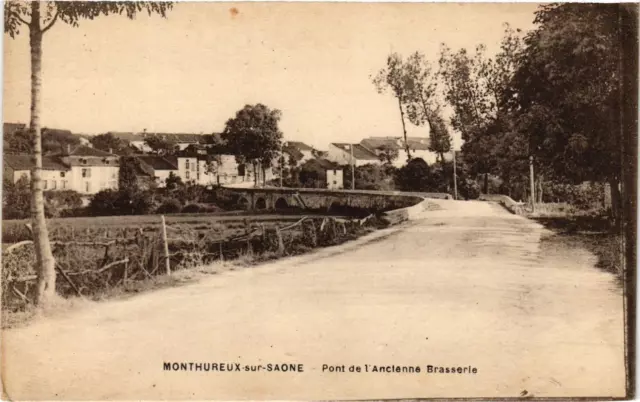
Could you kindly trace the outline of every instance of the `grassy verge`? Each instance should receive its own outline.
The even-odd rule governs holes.
[[[302,230],[297,234],[292,232],[279,243],[271,237],[257,238],[246,248],[233,255],[225,254],[225,260],[217,259],[209,262],[203,258],[183,261],[179,266],[175,267],[171,275],[157,275],[147,278],[122,281],[116,286],[108,286],[109,282],[97,277],[93,278],[95,287],[92,293],[80,297],[66,293],[55,302],[51,307],[44,311],[37,311],[32,303],[24,303],[18,308],[11,309],[3,308],[2,315],[2,328],[8,328],[25,325],[41,314],[48,316],[57,315],[83,305],[106,300],[119,299],[154,290],[192,283],[210,275],[246,268],[284,257],[304,254],[318,248],[338,245],[361,237],[381,228],[387,227],[389,224],[377,218],[368,219],[366,226],[353,222],[346,224],[338,224],[329,220],[325,229],[316,231]],[[60,285],[65,284],[59,276],[58,281]]]
[[[616,276],[618,284],[622,284],[624,273],[623,269],[622,236],[612,228],[609,220],[603,216],[565,216],[561,217],[546,217],[532,218],[554,232],[554,240],[562,243],[570,247],[581,247],[593,253],[597,258],[596,267]]]

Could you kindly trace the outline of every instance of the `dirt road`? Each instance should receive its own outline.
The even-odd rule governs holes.
[[[479,202],[440,201],[443,210],[425,212],[425,218],[400,228],[374,234],[373,238],[254,268],[217,275],[196,284],[154,292],[129,299],[95,304],[59,318],[47,318],[27,327],[3,332],[3,367],[6,390],[11,399],[121,399],[347,399],[437,397],[624,396],[623,304],[621,291],[616,289],[612,276],[594,268],[594,257],[586,251],[541,248],[542,227],[531,221],[508,214],[498,206]],[[281,363],[302,364],[305,372],[164,371],[163,363],[238,363],[243,367]],[[372,372],[372,366],[420,366],[421,373]],[[463,367],[467,373],[427,373],[427,366]],[[321,371],[324,364],[345,368],[346,373]],[[351,365],[360,367],[361,372],[348,372]]]

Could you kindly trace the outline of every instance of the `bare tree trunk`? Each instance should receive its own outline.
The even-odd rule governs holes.
[[[401,116],[404,140],[405,149],[407,154],[407,160],[411,160],[410,149],[409,144],[408,144],[406,127],[405,123],[404,112],[402,106],[402,102],[400,97],[398,97],[399,108]]]
[[[488,189],[489,189],[488,183],[488,179],[489,173],[485,173],[484,176],[484,193],[487,194],[489,193]]]
[[[40,2],[35,1],[31,3],[30,41],[31,61],[31,106],[30,129],[33,135],[34,163],[31,174],[31,216],[35,250],[37,263],[36,267],[37,273],[36,302],[37,306],[47,306],[55,297],[55,284],[56,280],[55,263],[48,235],[48,230],[46,225],[41,174],[42,170],[42,150],[40,117],[41,109],[41,88],[42,74],[41,70],[42,50],[42,41],[43,33],[40,26]]]

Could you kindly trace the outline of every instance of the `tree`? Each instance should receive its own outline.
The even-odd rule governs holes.
[[[184,186],[184,184],[180,176],[176,175],[174,172],[170,172],[169,175],[166,180],[165,185],[167,190],[170,191],[174,191]]]
[[[505,33],[502,40],[500,52],[493,58],[487,58],[485,45],[478,45],[471,56],[465,48],[453,53],[444,43],[441,49],[439,74],[444,85],[444,97],[454,110],[451,120],[452,128],[460,133],[464,142],[462,150],[474,174],[483,174],[485,178],[485,193],[488,189],[488,175],[499,170],[496,144],[506,141],[503,135],[516,133],[509,126],[509,117],[507,113],[506,102],[509,93],[510,81],[516,69],[517,57],[521,49],[520,30],[513,30],[505,23]]]
[[[148,147],[152,149],[152,152],[158,155],[171,155],[175,153],[176,149],[176,145],[157,135],[149,135],[145,137],[145,143]]]
[[[385,165],[393,165],[393,162],[399,157],[399,152],[397,148],[387,145],[383,145],[377,148],[377,152],[379,160]]]
[[[395,182],[397,187],[401,190],[406,191],[430,191],[429,185],[430,169],[427,163],[421,158],[414,158],[396,172]]]
[[[102,134],[91,137],[90,142],[94,148],[113,153],[120,155],[128,155],[132,152],[127,143],[109,132],[109,133]]]
[[[396,53],[391,53],[387,59],[387,66],[379,71],[377,75],[372,80],[377,90],[380,94],[390,90],[397,100],[402,124],[404,142],[405,150],[407,154],[407,159],[411,160],[410,148],[407,139],[407,134],[405,120],[405,114],[403,105],[406,101],[408,93],[407,78],[404,69],[402,57]]]
[[[79,1],[75,2],[55,1],[43,3],[36,1],[29,2],[7,1],[4,5],[4,29],[12,38],[19,34],[21,28],[26,27],[29,31],[31,62],[31,113],[29,129],[33,139],[33,150],[35,163],[31,173],[31,205],[32,225],[37,264],[37,273],[36,304],[42,306],[47,305],[55,296],[55,264],[46,226],[41,173],[42,169],[42,144],[40,115],[41,111],[42,63],[42,36],[59,21],[77,27],[81,19],[93,19],[101,15],[116,14],[124,14],[131,19],[140,11],[145,10],[149,13],[158,13],[163,16],[172,5],[168,3],[113,1],[115,2],[89,1]]]
[[[624,52],[621,46],[621,18],[632,11],[620,5],[608,4],[551,4],[541,6],[536,13],[535,22],[539,27],[527,35],[524,41],[526,48],[521,54],[517,71],[512,82],[512,93],[508,98],[520,131],[528,137],[529,146],[535,154],[538,168],[542,164],[548,167],[549,172],[561,180],[577,183],[585,180],[610,182],[614,217],[621,206],[619,190],[622,154],[621,109],[623,96],[621,92],[620,76]]]
[[[440,163],[444,166],[444,155],[452,150],[452,139],[447,126],[443,117],[441,116],[439,107],[438,107],[428,113],[426,117],[430,125],[429,140],[429,151],[433,152],[439,155]]]
[[[255,105],[247,105],[236,113],[235,117],[227,120],[222,136],[230,152],[234,154],[238,163],[251,163],[253,167],[255,184],[258,185],[258,168],[262,169],[264,174],[264,167],[270,166],[274,158],[278,157],[281,147],[282,133],[279,129],[278,124],[281,117],[281,110],[271,109],[261,103]]]
[[[145,10],[149,13],[158,13],[164,17],[167,10],[172,7],[171,3],[138,2],[115,1],[111,2],[93,1],[77,1],[73,2],[57,1],[42,3],[38,1],[27,2],[7,1],[4,5],[4,29],[12,38],[20,33],[20,29],[26,27],[29,31],[31,62],[31,113],[29,129],[33,138],[34,166],[31,173],[31,196],[32,224],[37,264],[37,277],[36,304],[41,306],[49,303],[55,296],[55,264],[46,226],[41,173],[42,169],[42,144],[40,115],[41,111],[42,61],[42,45],[43,35],[59,21],[77,27],[81,19],[93,19],[101,15],[116,14],[124,14],[131,19],[140,11]]]

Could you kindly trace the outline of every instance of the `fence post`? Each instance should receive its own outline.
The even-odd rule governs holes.
[[[164,255],[166,270],[166,274],[169,275],[171,274],[169,253],[167,236],[166,231],[166,226],[165,219],[164,215],[161,216],[162,226],[162,238]]]
[[[277,240],[278,249],[277,250],[278,255],[280,256],[284,255],[285,249],[282,234],[279,228],[277,226],[275,229]]]

